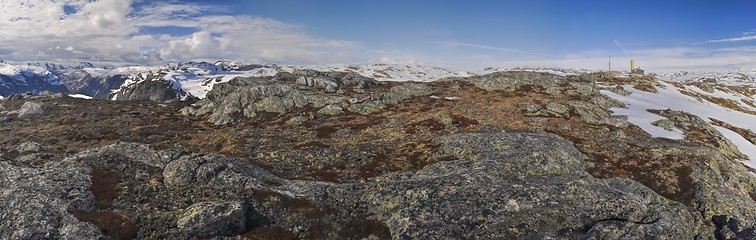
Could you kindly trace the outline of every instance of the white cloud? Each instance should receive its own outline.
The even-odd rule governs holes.
[[[203,32],[196,32],[189,38],[170,41],[167,48],[164,48],[161,52],[161,57],[164,59],[177,60],[188,57],[193,58],[222,58],[224,54],[222,52],[220,39],[215,37],[209,32],[201,31]]]
[[[127,15],[131,10],[131,0],[101,0],[85,5],[83,13],[88,16],[92,24],[99,27],[104,28],[114,25],[124,23]]]
[[[224,7],[176,2],[158,2],[123,0],[27,0],[23,1],[0,1],[0,58],[19,61],[36,60],[46,61],[77,60],[123,62],[150,64],[161,64],[166,62],[191,60],[198,58],[224,58],[253,61],[297,63],[314,63],[331,62],[353,57],[351,52],[362,47],[359,43],[341,40],[319,38],[305,33],[302,26],[293,25],[272,19],[245,15],[229,15]],[[145,29],[154,27],[182,27],[196,30],[185,36],[173,36],[166,34],[144,33]],[[75,9],[74,13],[65,13],[64,6]]]
[[[531,52],[520,50],[519,49],[507,48],[475,44],[459,42],[449,41],[437,41],[436,43],[444,45],[450,47],[466,47],[483,49],[496,51],[508,53],[512,53],[528,55],[542,55],[542,54]]]
[[[722,39],[712,40],[705,41],[705,43],[713,43],[732,42],[745,41],[756,40],[756,36],[752,35],[748,36],[746,36],[731,38]]]

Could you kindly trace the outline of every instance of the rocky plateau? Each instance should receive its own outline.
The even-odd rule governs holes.
[[[647,92],[663,86],[653,77],[614,78],[598,72],[564,76],[526,71],[507,71],[467,77],[452,77],[430,82],[386,82],[350,72],[299,69],[264,77],[240,77],[215,85],[205,98],[179,101],[166,83],[147,82],[122,93],[121,100],[84,100],[53,93],[11,95],[0,103],[0,239],[756,239],[756,178],[736,146],[701,118],[682,111],[660,109],[648,110],[668,120],[657,124],[682,130],[684,139],[656,138],[609,109],[626,107],[624,103],[602,94],[603,90],[625,95],[624,84]],[[108,94],[82,84],[79,89],[100,97]],[[98,83],[109,86],[123,79],[112,79]]]

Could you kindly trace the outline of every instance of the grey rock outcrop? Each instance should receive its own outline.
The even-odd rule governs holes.
[[[140,216],[138,238],[166,237],[171,238],[232,236],[266,221],[293,229],[321,220],[293,215],[276,204],[306,201],[313,206],[328,206],[329,211],[324,219],[358,218],[371,219],[387,226],[393,239],[417,238],[602,239],[643,238],[686,239],[729,231],[736,236],[748,236],[747,227],[716,227],[707,218],[724,215],[747,226],[752,223],[754,214],[747,212],[751,203],[737,201],[736,206],[713,200],[739,194],[735,188],[721,188],[748,179],[743,176],[700,185],[696,198],[705,215],[698,215],[683,204],[666,199],[640,183],[624,178],[596,179],[586,172],[588,165],[583,155],[568,141],[552,134],[540,133],[510,132],[506,133],[465,133],[437,138],[440,149],[458,159],[434,163],[416,172],[393,173],[357,182],[341,184],[280,178],[244,159],[214,154],[185,154],[176,150],[158,150],[141,144],[119,143],[86,151],[62,160],[50,160],[41,167],[23,166],[8,160],[0,161],[0,185],[5,189],[0,196],[7,204],[0,207],[0,227],[11,230],[0,232],[4,238],[45,237],[59,238],[98,237],[101,233],[92,224],[81,222],[70,214],[77,210],[90,211],[95,209],[88,176],[90,163],[125,169],[122,173],[141,172],[156,173],[144,179],[124,180],[130,186],[114,204],[127,214]],[[715,178],[718,172],[741,172],[731,166],[720,166],[708,172],[693,172],[693,178]],[[336,230],[348,226],[332,221]],[[176,224],[154,224],[165,220]],[[300,234],[314,231],[305,227]]]
[[[167,102],[180,100],[183,92],[184,91],[173,88],[172,84],[166,81],[157,80],[149,81],[150,80],[136,83],[125,87],[118,92],[113,99],[116,100],[147,100],[161,102]]]
[[[67,161],[52,161],[45,163],[41,166],[29,166],[9,161],[0,161],[0,202],[4,203],[0,205],[0,238],[5,239],[96,239],[103,236],[94,224],[80,221],[72,214],[77,211],[91,211],[95,209],[93,196],[89,189],[90,185],[89,174],[90,169],[84,163]]]
[[[184,229],[194,236],[204,237],[221,236],[231,235],[240,233],[246,231],[246,213],[248,206],[242,202],[206,202],[204,203],[196,203],[186,209],[184,213],[180,215],[177,223],[178,227]]]
[[[168,164],[163,172],[164,181],[167,187],[177,189],[190,186],[198,186],[216,189],[262,189],[271,190],[274,186],[284,184],[286,181],[277,177],[265,170],[256,166],[252,165],[245,159],[236,158],[219,155],[206,155],[204,156],[194,155],[183,157]]]
[[[359,92],[379,84],[374,80],[355,73],[331,72],[320,72],[312,70],[297,70],[292,73],[284,72],[279,73],[275,76],[267,78],[236,78],[229,82],[217,85],[207,94],[207,98],[199,101],[191,107],[183,108],[182,113],[189,115],[199,115],[210,114],[209,121],[219,125],[231,122],[235,113],[247,117],[255,117],[261,112],[282,113],[295,108],[302,108],[306,106],[321,108],[328,106],[329,110],[324,110],[322,114],[336,114],[340,111],[335,110],[349,104],[345,92]]]

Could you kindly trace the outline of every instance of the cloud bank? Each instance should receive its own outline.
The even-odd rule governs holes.
[[[195,59],[214,59],[223,58],[254,62],[312,63],[341,60],[352,56],[348,54],[362,47],[360,43],[340,40],[318,38],[304,33],[302,27],[267,18],[245,15],[230,15],[222,7],[175,2],[135,2],[131,0],[30,0],[18,1],[0,1],[0,58],[17,61],[65,61],[76,60],[154,64]],[[154,33],[149,29],[168,29],[175,28],[190,29],[194,31],[183,35],[168,35],[165,31]]]
[[[523,66],[604,69],[608,68],[608,56],[613,55],[613,69],[622,69],[632,56],[640,67],[650,70],[679,70],[747,66],[756,67],[756,46],[743,46],[750,40],[756,40],[753,32],[746,32],[740,37],[713,40],[664,48],[624,49],[617,40],[607,43],[606,49],[572,50],[545,52],[541,49],[521,49],[511,46],[449,40],[458,37],[451,32],[447,35],[432,35],[427,38],[377,49],[355,41],[323,38],[307,33],[305,27],[259,16],[231,14],[229,9],[214,3],[200,4],[177,1],[117,0],[0,0],[0,59],[15,61],[35,61],[72,62],[81,61],[157,65],[182,61],[209,59],[229,59],[255,63],[312,64],[344,63],[351,64],[375,63],[424,64],[456,68],[462,70],[477,69],[485,67],[519,67]],[[416,50],[406,46],[419,46]]]

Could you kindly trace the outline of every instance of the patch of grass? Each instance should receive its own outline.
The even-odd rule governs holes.
[[[672,155],[668,155],[660,159],[652,159],[642,156],[629,156],[617,159],[604,155],[597,158],[599,161],[595,167],[588,169],[591,174],[598,178],[604,178],[619,177],[628,178],[639,182],[665,197],[684,204],[690,205],[694,195],[694,181],[690,176],[692,169],[688,164],[687,159],[682,159],[678,156]]]
[[[465,128],[470,126],[479,125],[479,123],[477,120],[454,114],[451,114],[452,119],[452,124],[456,125],[460,128]]]
[[[362,166],[359,170],[358,176],[363,179],[365,179],[373,177],[378,176],[385,172],[380,169],[390,164],[388,156],[386,154],[378,152],[379,153],[373,153],[373,160],[368,163]]]
[[[353,124],[349,124],[344,126],[348,128],[349,128],[355,131],[362,131],[372,126],[374,126],[382,123],[386,118],[385,116],[369,116],[369,118],[365,121]]]
[[[732,110],[741,112],[753,115],[756,115],[756,111],[752,111],[744,108],[732,100],[723,98],[715,97],[683,90],[678,90],[683,94],[693,97],[699,100],[705,100],[714,103],[718,105]]]
[[[423,127],[433,131],[437,131],[446,129],[446,125],[433,118],[431,118],[407,125],[404,129],[407,134],[414,134]]]

